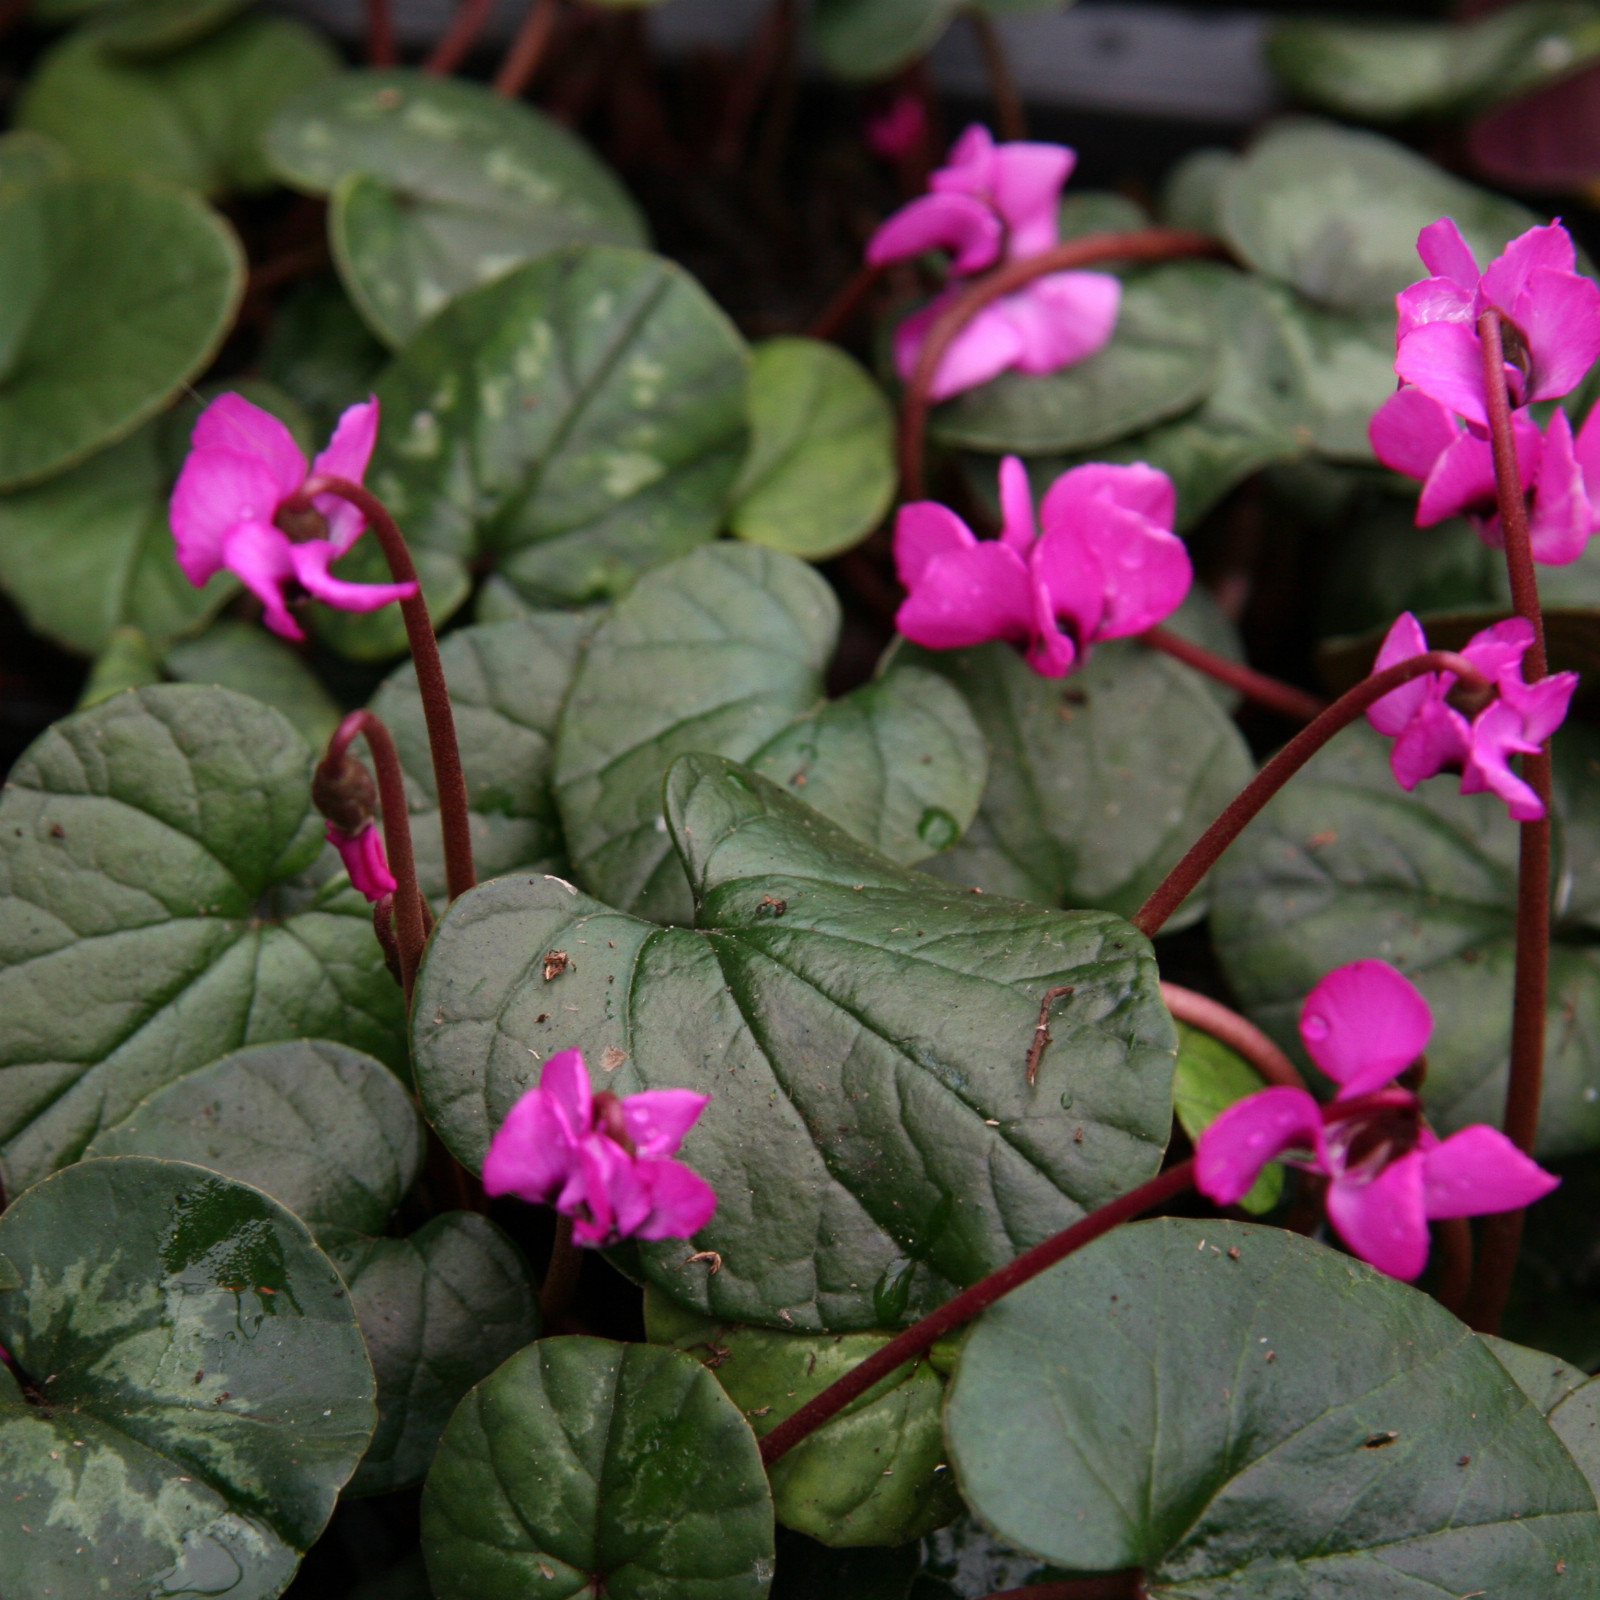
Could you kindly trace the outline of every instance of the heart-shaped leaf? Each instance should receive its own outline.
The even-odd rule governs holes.
[[[258,626],[225,618],[197,636],[179,641],[167,651],[163,661],[169,675],[178,681],[211,684],[250,695],[280,712],[315,750],[324,746],[341,719],[341,710],[305,659],[284,641]]]
[[[683,270],[658,257],[602,245],[561,250],[461,296],[427,326],[384,374],[377,388],[386,422],[368,479],[416,543],[466,559],[483,556],[531,599],[573,604],[621,591],[643,570],[706,541],[715,534],[745,450],[746,348],[727,318]]]
[[[260,703],[221,689],[169,684],[129,692],[54,725],[20,758],[0,799],[0,1176],[12,1194],[79,1155],[92,1139],[164,1084],[240,1045],[307,1036],[330,1038],[403,1065],[403,1007],[371,929],[370,908],[323,856],[319,871],[304,877],[322,852],[322,823],[309,804],[310,751],[283,718]]]
[[[321,1531],[372,1433],[374,1382],[345,1286],[300,1222],[263,1192],[186,1163],[130,1157],[77,1164],[18,1196],[0,1219],[0,1252],[18,1270],[22,1286],[0,1291],[0,1340],[26,1382],[0,1381],[0,1584],[7,1595],[144,1600],[153,1595],[213,1595],[268,1600],[282,1592],[303,1553]]]
[[[347,72],[298,96],[281,111],[266,137],[267,150],[280,178],[313,194],[331,194],[330,233],[341,275],[370,327],[392,346],[402,345],[448,301],[528,260],[574,242],[644,246],[648,241],[643,218],[622,185],[576,136],[524,103],[497,95],[478,83],[402,70]]]
[[[983,740],[961,696],[920,668],[898,668],[837,701],[824,702],[822,673],[839,631],[838,603],[826,582],[797,558],[745,546],[718,543],[648,574],[601,623],[578,671],[559,725],[554,781],[574,868],[587,887],[614,905],[667,921],[691,919],[688,888],[671,848],[661,810],[660,779],[676,756],[688,750],[713,751],[748,763],[863,840],[906,864],[924,858],[958,839],[976,809],[984,771]]]
[[[1336,1592],[1355,1600],[1391,1600],[1396,1594],[1560,1591],[1559,1574],[1600,1561],[1600,1520],[1589,1485],[1537,1410],[1480,1341],[1428,1296],[1296,1234],[1235,1223],[1168,1218],[1118,1229],[986,1311],[964,1348],[946,1407],[946,1430],[967,1501],[1003,1539],[1077,1571],[1140,1567],[1151,1596],[1264,1596]]]
[[[0,198],[0,279],[8,286],[0,316],[0,487],[12,488],[52,475],[116,440],[163,408],[174,394],[209,363],[231,323],[244,285],[244,254],[227,223],[192,195],[122,179],[64,176]]]
[[[882,520],[894,495],[893,415],[887,399],[869,375],[846,352],[819,340],[779,337],[756,346],[752,353],[749,406],[752,432],[750,453],[734,489],[729,526],[740,537],[814,561],[834,555],[859,541]]]
[[[834,1547],[904,1545],[949,1520],[961,1507],[946,1460],[940,1419],[945,1382],[925,1359],[898,1369],[776,1462],[769,1473],[778,1522]],[[797,1334],[708,1320],[651,1291],[644,1304],[649,1339],[687,1352],[709,1368],[760,1437],[889,1341],[888,1333]]]
[[[1130,916],[1211,821],[1251,778],[1254,766],[1242,737],[1196,672],[1131,640],[1098,646],[1086,666],[1063,681],[1041,677],[1004,643],[946,652],[905,651],[902,655],[946,676],[966,697],[989,745],[989,777],[977,818],[960,843],[930,864],[929,870],[949,882],[1049,904],[1101,908]],[[1204,899],[1185,908],[1185,921],[1203,915]]]
[[[617,1600],[765,1600],[773,1569],[773,1511],[754,1435],[712,1376],[690,1357],[661,1347],[572,1337],[537,1341],[512,1358],[464,1399],[444,1433],[423,1497],[423,1538],[430,1579],[440,1600],[565,1600],[603,1588]]]
[[[818,0],[814,18],[816,48],[830,72],[850,82],[883,78],[922,56],[937,42],[958,10],[958,0]]]
[[[1441,775],[1406,795],[1389,771],[1389,743],[1362,723],[1344,732],[1305,767],[1244,832],[1212,873],[1212,929],[1227,978],[1258,1022],[1303,1060],[1297,1025],[1302,999],[1328,971],[1356,959],[1379,956],[1405,971],[1430,1002],[1434,1019],[1425,1092],[1430,1118],[1441,1131],[1500,1118],[1509,1047],[1516,895],[1517,830],[1496,796],[1460,796],[1457,779]],[[1596,841],[1592,827],[1567,828],[1564,818],[1585,819],[1595,805],[1595,735],[1572,726],[1557,740],[1557,923],[1552,952],[1539,1151],[1549,1156],[1600,1146],[1600,959],[1594,946]]]
[[[414,1004],[418,1080],[430,1120],[460,1159],[477,1167],[494,1130],[552,1052],[581,1046],[592,1070],[610,1061],[609,1090],[691,1086],[713,1097],[684,1144],[684,1158],[717,1188],[720,1209],[695,1242],[722,1255],[715,1274],[681,1240],[633,1246],[637,1269],[680,1301],[711,1316],[802,1330],[882,1328],[890,1305],[910,1318],[1153,1172],[1170,1127],[1173,1036],[1146,941],[1115,916],[1063,912],[955,892],[868,849],[779,788],[719,757],[683,756],[667,778],[667,819],[694,886],[698,930],[664,929],[610,909],[554,879],[500,879],[458,899],[433,936]],[[1046,992],[1066,987],[1052,1002],[1053,1042],[1029,1085],[1026,1059]]]
[[[480,880],[505,873],[563,871],[566,852],[551,784],[555,730],[583,644],[595,624],[592,614],[536,610],[516,620],[458,629],[441,642],[441,657],[450,692],[467,785],[475,860]],[[440,824],[427,730],[410,663],[392,673],[371,704],[393,732],[405,771],[419,878],[424,894],[437,897],[446,890]]]
[[[0,136],[0,195],[27,188],[36,182],[65,175],[71,170],[72,162],[65,149],[54,140],[32,130],[14,129]]]
[[[378,1426],[347,1493],[385,1493],[423,1480],[449,1417],[466,1392],[539,1334],[538,1301],[521,1254],[500,1229],[483,1217],[460,1211],[433,1217],[407,1239],[365,1238],[353,1233],[322,1235],[322,1243],[348,1286],[377,1380]]]
[[[251,14],[175,55],[153,60],[125,60],[115,52],[113,39],[100,27],[75,32],[45,56],[28,85],[18,114],[23,126],[53,137],[86,172],[161,179],[209,194],[270,187],[274,180],[261,149],[261,136],[285,99],[337,71],[337,57],[321,36],[301,22],[285,17]]]
[[[1297,118],[1269,130],[1225,176],[1221,200],[1221,220],[1226,241],[1246,264],[1291,286],[1317,303],[1345,312],[1393,314],[1393,296],[1426,273],[1415,251],[1418,232],[1444,214],[1454,218],[1483,265],[1538,218],[1521,206],[1457,179],[1403,146],[1379,135]]]
[[[92,1142],[85,1157],[140,1155],[192,1162],[265,1190],[314,1230],[336,1228],[380,1233],[420,1170],[423,1152],[422,1127],[407,1092],[391,1071],[370,1057],[326,1040],[299,1040],[244,1048],[166,1085]]]

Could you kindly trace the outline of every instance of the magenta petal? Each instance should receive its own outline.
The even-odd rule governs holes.
[[[492,1139],[483,1164],[482,1181],[488,1195],[515,1194],[531,1203],[552,1203],[576,1171],[577,1157],[573,1131],[551,1096],[537,1086],[526,1091],[513,1106]]]
[[[1412,385],[1404,386],[1387,398],[1374,415],[1367,430],[1375,454],[1384,465],[1419,480],[1426,479],[1443,452],[1462,434],[1462,426],[1453,412]]]
[[[1559,1186],[1560,1181],[1517,1148],[1502,1132],[1480,1123],[1461,1130],[1423,1153],[1426,1215],[1437,1218],[1464,1217],[1522,1208],[1535,1202]]]
[[[1021,338],[1002,308],[992,305],[977,314],[947,348],[939,364],[929,396],[936,402],[988,381],[1013,364],[1021,351]],[[918,356],[931,324],[954,296],[949,291],[900,324],[894,338],[896,367],[903,380],[909,382],[915,371]]]
[[[294,578],[293,547],[286,534],[267,522],[242,522],[231,529],[222,547],[223,564],[238,575],[244,583],[263,603],[265,620],[269,628],[286,638],[298,640],[304,637],[303,631],[287,609],[284,587]]]
[[[995,143],[988,129],[980,123],[972,123],[966,128],[947,153],[946,164],[930,174],[929,187],[932,191],[985,195],[990,191]]]
[[[1023,640],[1033,635],[1034,603],[1028,569],[1015,552],[994,541],[982,541],[969,550],[936,558],[925,567],[920,579],[897,613],[897,627],[904,636],[931,649],[959,648],[997,639]]]
[[[1491,304],[1510,316],[1517,317],[1521,300],[1535,273],[1541,269],[1558,271],[1570,275],[1576,272],[1576,250],[1571,237],[1559,222],[1533,227],[1509,242],[1504,250],[1485,270],[1478,283],[1476,309],[1480,311]]]
[[[1489,441],[1463,430],[1439,456],[1427,477],[1418,503],[1416,522],[1419,527],[1429,526],[1449,517],[1471,510],[1494,511],[1496,484],[1492,447]]]
[[[1532,275],[1515,319],[1526,337],[1532,360],[1533,382],[1526,397],[1530,402],[1565,396],[1581,382],[1600,353],[1600,285],[1576,273],[1539,268]]]
[[[343,610],[361,612],[372,611],[392,602],[409,599],[418,593],[417,582],[380,584],[359,583],[334,577],[328,568],[345,553],[330,540],[312,540],[289,546],[295,577],[308,592],[325,603]]]
[[[1551,418],[1539,467],[1536,492],[1529,527],[1531,551],[1535,561],[1553,565],[1568,564],[1583,555],[1596,520],[1566,414],[1558,407]]]
[[[1037,536],[1031,487],[1025,465],[1018,456],[1008,455],[1002,459],[999,470],[999,490],[1002,513],[1001,542],[1025,558],[1032,547]]]
[[[1413,791],[1419,783],[1445,770],[1462,766],[1470,753],[1470,726],[1462,714],[1435,697],[1427,700],[1399,734],[1391,751],[1391,768],[1399,785],[1408,792]]]
[[[1390,1164],[1374,1178],[1364,1181],[1335,1178],[1329,1187],[1325,1205],[1330,1222],[1355,1253],[1388,1275],[1408,1281],[1420,1275],[1427,1261],[1429,1238],[1424,1202],[1423,1155],[1414,1150]]]
[[[1578,673],[1567,671],[1549,676],[1531,685],[1523,683],[1519,675],[1505,674],[1500,679],[1501,703],[1512,706],[1521,722],[1522,737],[1530,744],[1538,745],[1551,736],[1565,719],[1578,679]]]
[[[1534,638],[1534,628],[1526,618],[1512,616],[1476,633],[1459,652],[1490,680],[1497,681],[1518,666]]]
[[[398,885],[387,863],[382,834],[375,822],[369,821],[354,835],[349,835],[330,821],[326,826],[326,837],[336,848],[350,877],[352,885],[372,903],[397,890]]]
[[[649,1202],[634,1177],[632,1163],[620,1146],[606,1136],[597,1134],[582,1138],[578,1143],[577,1182],[568,1184],[557,1201],[558,1209],[574,1218],[573,1240],[581,1246],[602,1247],[614,1242],[623,1230],[619,1226],[619,1209],[636,1221],[648,1214]]]
[[[1056,245],[1059,238],[1059,208],[1061,191],[1076,163],[1076,152],[1057,144],[1015,141],[1001,144],[995,149],[991,172],[991,197],[1007,225],[1007,255],[1012,261],[1036,255]]]
[[[1030,569],[1034,583],[1043,589],[1052,616],[1070,618],[1079,639],[1088,645],[1101,625],[1107,605],[1107,576],[1091,539],[1086,516],[1078,512],[1063,517],[1058,507],[1055,515],[1044,520],[1044,531],[1030,554]],[[1050,505],[1050,494],[1046,494],[1045,507]]]
[[[638,1175],[650,1201],[649,1215],[632,1231],[636,1237],[646,1240],[689,1237],[711,1220],[717,1205],[715,1191],[705,1179],[680,1161],[646,1159],[637,1162]]]
[[[1462,770],[1461,793],[1493,792],[1506,803],[1510,817],[1518,821],[1536,821],[1544,815],[1544,807],[1536,792],[1510,768],[1509,760],[1514,753],[1531,753],[1539,747],[1525,737],[1522,716],[1504,699],[1493,702],[1472,722],[1470,754]]]
[[[865,120],[864,131],[868,145],[879,156],[892,161],[908,161],[922,149],[929,133],[929,121],[924,101],[915,93],[906,88],[900,92],[889,106]]]
[[[1300,1019],[1300,1032],[1313,1062],[1341,1087],[1339,1099],[1368,1093],[1389,1082],[1424,1052],[1434,1024],[1430,1008],[1417,988],[1388,962],[1367,957],[1329,972],[1306,997]]]
[[[1454,220],[1443,216],[1420,231],[1417,242],[1418,254],[1431,274],[1450,280],[1460,287],[1469,291],[1475,290],[1480,276],[1479,268],[1472,251]]]
[[[1592,501],[1600,505],[1600,403],[1591,409],[1576,438],[1574,452],[1584,476],[1585,487]]]
[[[1048,274],[998,303],[1020,339],[1020,350],[1013,363],[1019,370],[1033,374],[1047,374],[1085,359],[1101,350],[1113,336],[1119,312],[1122,289],[1121,281],[1110,274],[1082,271]]]
[[[981,271],[999,259],[1003,233],[1002,222],[991,207],[965,193],[936,193],[920,196],[890,216],[874,233],[866,249],[866,260],[875,267],[910,258],[937,248],[952,252],[954,270],[965,275]]]
[[[1171,530],[1176,515],[1176,494],[1171,478],[1164,472],[1143,462],[1127,464],[1089,463],[1071,469],[1055,480],[1041,505],[1041,520],[1047,524],[1076,516],[1093,501],[1107,501],[1146,518],[1160,528]]]
[[[1076,645],[1059,628],[1053,599],[1047,587],[1036,580],[1033,585],[1035,614],[1034,630],[1026,655],[1029,665],[1043,677],[1065,677],[1079,657]]]
[[[375,396],[344,410],[327,448],[316,457],[312,468],[313,474],[344,478],[358,484],[362,483],[376,440],[379,423],[379,404]],[[365,520],[359,509],[337,494],[318,494],[312,502],[328,523],[329,537],[340,553],[348,551],[365,528]]]
[[[169,503],[169,517],[174,536],[177,562],[193,584],[201,586],[224,565],[224,547],[230,534],[242,522],[271,525],[278,505],[276,486],[269,467],[254,455],[218,448],[192,449],[180,472]]]
[[[650,1157],[669,1156],[677,1150],[684,1136],[709,1103],[710,1096],[685,1089],[643,1090],[622,1099],[622,1110],[626,1128],[640,1155]]]
[[[1419,676],[1378,699],[1368,708],[1367,717],[1373,727],[1388,737],[1397,737],[1435,691],[1439,675],[1430,673]],[[1371,675],[1376,675],[1427,651],[1428,646],[1424,631],[1414,615],[1408,611],[1401,614],[1392,625],[1375,659]]]
[[[1245,1097],[1222,1111],[1197,1139],[1195,1158],[1195,1184],[1200,1191],[1219,1204],[1234,1205],[1252,1188],[1264,1167],[1288,1149],[1312,1152],[1319,1170],[1326,1170],[1322,1114],[1318,1103],[1307,1091],[1290,1087],[1271,1087]]]
[[[894,539],[894,552],[898,576],[906,590],[914,590],[921,581],[929,564],[937,557],[975,548],[978,542],[961,518],[939,502],[919,501],[903,505],[897,516]]]
[[[1396,295],[1397,317],[1396,346],[1415,328],[1437,321],[1473,322],[1474,295],[1471,287],[1463,288],[1447,277],[1436,276],[1421,280]]]
[[[289,428],[279,419],[233,391],[219,396],[200,414],[191,437],[195,450],[225,450],[252,457],[264,470],[274,487],[274,499],[264,518],[269,521],[276,505],[296,492],[306,479],[306,461]]]
[[[1468,420],[1487,428],[1487,418],[1481,348],[1474,326],[1458,322],[1434,322],[1414,329],[1401,340],[1394,367],[1402,378]]]
[[[547,1060],[541,1072],[540,1088],[551,1097],[566,1118],[575,1136],[584,1135],[593,1125],[593,1103],[591,1083],[581,1049],[574,1048],[556,1053]]]
[[[1176,535],[1156,527],[1138,515],[1118,509],[1091,529],[1090,538],[1105,578],[1105,610],[1093,633],[1096,639],[1111,639],[1139,634],[1165,620],[1181,604],[1192,584],[1194,570],[1185,545]]]

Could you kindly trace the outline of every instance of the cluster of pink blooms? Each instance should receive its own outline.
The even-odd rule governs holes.
[[[1490,306],[1500,311],[1521,483],[1530,495],[1530,540],[1536,561],[1567,564],[1581,556],[1600,519],[1600,410],[1593,411],[1576,438],[1562,409],[1542,431],[1528,409],[1533,402],[1560,398],[1575,389],[1600,353],[1600,286],[1576,271],[1576,247],[1559,223],[1532,228],[1516,239],[1482,273],[1455,223],[1445,217],[1422,231],[1417,248],[1431,275],[1399,294],[1396,369],[1404,384],[1376,413],[1369,428],[1374,451],[1387,466],[1423,481],[1416,522],[1423,527],[1460,513],[1470,516],[1488,544],[1501,545],[1479,317]]]
[[[548,1204],[574,1220],[573,1239],[580,1245],[604,1247],[630,1236],[642,1239],[687,1238],[711,1220],[717,1201],[711,1185],[683,1163],[670,1159],[710,1098],[686,1089],[648,1090],[624,1097],[593,1089],[581,1051],[573,1049],[549,1057],[538,1084],[521,1095],[494,1136],[483,1166],[483,1186],[489,1195],[514,1194],[530,1202]]]
[[[1431,1011],[1416,987],[1387,962],[1363,959],[1329,973],[1305,999],[1299,1030],[1311,1059],[1340,1089],[1327,1107],[1303,1089],[1271,1086],[1228,1106],[1201,1134],[1196,1146],[1196,1182],[1201,1191],[1222,1206],[1239,1203],[1269,1162],[1282,1161],[1327,1179],[1326,1213],[1334,1228],[1357,1255],[1394,1277],[1410,1281],[1423,1271],[1429,1252],[1428,1219],[1457,1218],[1523,1208],[1549,1193],[1559,1183],[1494,1128],[1474,1124],[1442,1140],[1423,1121],[1419,1100],[1392,1081],[1423,1054],[1434,1026]]]
[[[1141,633],[1166,617],[1183,601],[1193,577],[1186,546],[1172,531],[1176,497],[1168,475],[1147,465],[1086,464],[1067,471],[1044,494],[1037,523],[1026,468],[1017,457],[1005,457],[999,470],[1003,525],[999,539],[979,540],[955,513],[937,502],[914,502],[900,508],[893,545],[900,579],[908,594],[895,619],[903,636],[939,651],[1004,639],[1021,647],[1035,671],[1059,677],[1087,659],[1092,642]]]
[[[931,173],[929,191],[887,218],[868,243],[867,261],[880,266],[942,249],[951,255],[952,280],[938,297],[899,326],[893,344],[900,377],[909,381],[932,323],[962,291],[965,278],[1001,263],[1034,257],[1059,244],[1059,195],[1076,162],[1075,152],[1061,145],[1026,142],[995,143],[986,128],[973,124],[952,147],[947,165]],[[1112,337],[1120,307],[1121,283],[1115,276],[1090,270],[1049,273],[981,310],[953,340],[939,362],[930,393],[938,401],[986,382],[1010,368],[1034,374],[1050,373],[1097,353]]]

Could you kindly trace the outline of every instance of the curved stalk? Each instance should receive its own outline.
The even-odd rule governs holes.
[[[560,0],[532,0],[529,10],[493,81],[493,90],[498,96],[514,99],[519,97],[535,75],[547,48],[559,17]]]
[[[391,0],[365,0],[365,11],[368,64],[373,67],[383,68],[397,65],[398,57],[392,14]]]
[[[1217,654],[1164,627],[1156,626],[1137,636],[1149,647],[1165,653],[1234,690],[1253,702],[1295,721],[1309,722],[1326,710],[1328,702],[1297,687]]]
[[[424,64],[423,71],[435,75],[451,74],[468,55],[478,40],[493,11],[493,0],[462,0],[448,28]]]
[[[989,13],[973,6],[964,13],[981,52],[995,105],[996,122],[1001,139],[1007,141],[1025,141],[1027,137],[1025,110],[999,30]]]
[[[1307,1089],[1304,1078],[1284,1051],[1259,1028],[1243,1016],[1209,997],[1183,987],[1163,981],[1160,986],[1163,1000],[1173,1017],[1217,1039],[1240,1055],[1271,1085]]]

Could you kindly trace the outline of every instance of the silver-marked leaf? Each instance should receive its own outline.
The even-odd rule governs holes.
[[[519,1250],[491,1221],[468,1212],[450,1212],[434,1217],[406,1239],[365,1238],[353,1233],[323,1233],[321,1243],[347,1283],[377,1380],[378,1425],[369,1448],[346,1491],[352,1494],[385,1493],[423,1480],[449,1417],[466,1392],[539,1334],[538,1300]]]
[[[661,258],[605,245],[563,249],[459,297],[426,327],[386,371],[377,388],[386,421],[368,478],[415,543],[467,560],[481,557],[532,599],[564,605],[622,591],[643,570],[713,537],[744,454],[747,351],[729,320],[682,269]]]
[[[457,629],[441,642],[441,658],[449,686],[468,793],[475,861],[480,881],[507,872],[564,871],[566,852],[551,784],[555,730],[583,646],[595,623],[592,614],[533,610],[521,619]],[[425,894],[436,897],[446,890],[441,835],[429,741],[412,665],[397,668],[373,698],[372,707],[393,732],[405,771],[420,884]]]
[[[745,761],[857,836],[901,862],[919,861],[959,839],[977,806],[985,766],[981,736],[961,697],[924,670],[900,668],[834,702],[824,701],[822,673],[838,633],[838,604],[826,581],[795,557],[722,542],[647,574],[600,625],[573,682],[557,741],[555,785],[573,865],[585,886],[613,905],[666,921],[690,920],[688,887],[670,845],[661,808],[660,780],[676,755],[706,750]]]
[[[210,684],[247,694],[282,713],[315,751],[324,746],[341,719],[341,709],[303,658],[291,645],[259,626],[225,618],[197,636],[178,641],[166,652],[163,663],[170,676],[181,682]]]
[[[408,1093],[392,1072],[369,1056],[325,1040],[298,1040],[244,1048],[166,1085],[92,1142],[85,1157],[143,1155],[191,1162],[265,1190],[317,1232],[333,1227],[379,1233],[420,1171],[423,1153],[422,1127]]]
[[[501,97],[479,83],[403,70],[349,71],[298,96],[281,111],[267,135],[267,150],[280,178],[310,193],[331,195],[330,233],[338,268],[358,308],[376,333],[392,346],[401,346],[448,301],[530,259],[574,242],[642,246],[649,242],[641,214],[616,176],[569,130],[519,100]]]
[[[1211,821],[1254,775],[1248,747],[1197,673],[1170,658],[1129,640],[1096,647],[1086,667],[1062,680],[1041,677],[1004,643],[946,652],[905,651],[898,659],[913,660],[947,677],[967,698],[989,744],[989,777],[977,818],[960,843],[928,866],[945,881],[1050,904],[1101,908],[1130,916]],[[1186,922],[1204,914],[1204,896],[1183,909]]]
[[[554,879],[500,879],[459,898],[434,933],[413,1008],[418,1079],[428,1116],[457,1157],[476,1168],[494,1130],[552,1052],[578,1046],[612,1092],[683,1085],[712,1095],[682,1154],[718,1191],[718,1213],[694,1240],[631,1245],[628,1263],[678,1300],[707,1315],[800,1330],[882,1328],[891,1308],[908,1319],[1153,1172],[1169,1131],[1174,1037],[1146,941],[1118,918],[1099,912],[1066,913],[953,891],[874,852],[775,786],[719,757],[682,756],[667,776],[667,818],[695,890],[697,930],[660,927],[608,908]],[[1065,985],[1051,1014],[1054,1037],[1030,1086],[1025,1063],[1045,991]],[[689,1258],[696,1249],[720,1252],[719,1271]]]
[[[1076,1571],[1140,1568],[1151,1597],[1246,1600],[1333,1593],[1359,1600],[1434,1595],[1565,1593],[1561,1573],[1584,1574],[1600,1561],[1600,1518],[1588,1483],[1536,1408],[1481,1341],[1429,1297],[1341,1254],[1291,1233],[1237,1223],[1169,1218],[1119,1228],[986,1311],[965,1346],[946,1407],[946,1431],[967,1501],[1002,1539]]]
[[[302,1554],[319,1535],[373,1431],[375,1383],[341,1279],[300,1222],[261,1191],[186,1163],[129,1157],[79,1163],[18,1196],[0,1219],[0,1249],[21,1274],[21,1286],[0,1291],[0,1340],[27,1383],[0,1382],[0,1588],[9,1596],[145,1600],[154,1595],[228,1595],[236,1600],[270,1600],[284,1589]]]
[[[12,1194],[79,1155],[92,1139],[164,1084],[242,1045],[307,1036],[333,1039],[403,1065],[403,1006],[372,931],[370,908],[322,854],[322,822],[309,803],[310,751],[282,716],[257,702],[221,689],[165,685],[131,691],[53,725],[19,760],[0,799],[0,1175]]]

